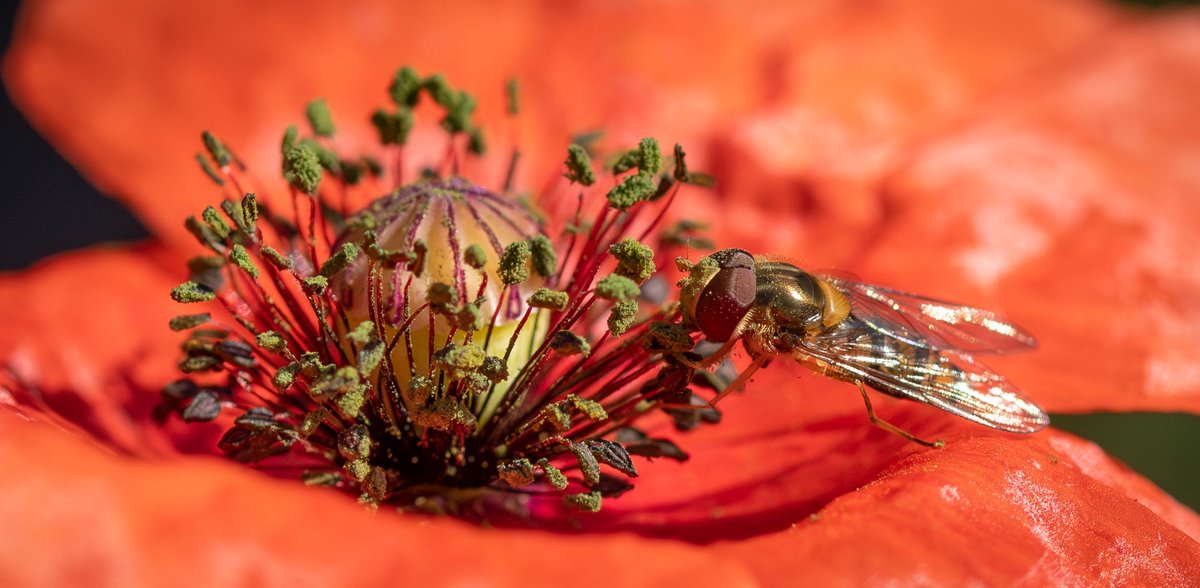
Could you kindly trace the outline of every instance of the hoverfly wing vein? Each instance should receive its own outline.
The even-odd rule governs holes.
[[[990,311],[864,283],[842,277],[822,276],[849,297],[854,314],[871,327],[912,345],[977,353],[1003,353],[1036,348],[1036,340],[1024,329]]]
[[[955,350],[918,347],[878,331],[860,320],[851,318],[829,332],[801,344],[799,355],[808,355],[835,368],[842,379],[859,380],[884,393],[925,403],[980,424],[1001,430],[1022,433],[1037,432],[1050,422],[1045,412],[1005,379],[982,365],[969,355]]]

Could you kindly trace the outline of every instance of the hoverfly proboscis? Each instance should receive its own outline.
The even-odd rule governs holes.
[[[993,312],[859,282],[852,278],[810,273],[788,263],[758,258],[741,249],[724,249],[693,264],[681,261],[680,268],[690,274],[680,282],[683,324],[701,332],[707,340],[723,346],[695,367],[703,368],[722,360],[740,340],[752,359],[751,364],[710,402],[710,406],[746,383],[751,375],[773,357],[786,354],[819,374],[858,385],[872,423],[928,447],[942,445],[921,440],[876,416],[863,384],[882,393],[931,405],[966,419],[1004,432],[1033,433],[1049,425],[1048,415],[1012,384],[977,361],[973,356],[1032,349],[1037,343],[1029,333]]]

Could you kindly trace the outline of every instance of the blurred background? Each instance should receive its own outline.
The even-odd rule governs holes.
[[[105,242],[128,242],[149,237],[145,228],[121,205],[99,193],[24,121],[12,104],[6,90],[0,98],[0,148],[3,157],[0,169],[4,190],[0,197],[4,205],[0,220],[0,271],[22,270],[50,255]],[[1192,508],[1200,508],[1200,415],[1155,413],[1109,413],[1080,415],[1053,415],[1054,426],[1092,440]],[[8,49],[17,2],[6,0],[0,6],[0,52]],[[1185,1],[1127,1],[1156,11],[1183,4],[1200,4],[1200,0]]]

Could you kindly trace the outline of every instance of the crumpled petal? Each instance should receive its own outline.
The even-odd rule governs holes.
[[[715,553],[749,562],[763,583],[777,583],[781,577],[797,585],[866,585],[886,581],[900,584],[957,585],[980,583],[987,585],[1188,585],[1200,574],[1200,550],[1196,541],[1195,514],[1191,515],[1191,537],[1150,512],[1170,499],[1158,491],[1156,498],[1126,495],[1089,476],[1088,468],[1081,469],[1072,452],[1090,445],[1066,434],[1055,432],[1019,441],[993,437],[977,437],[949,443],[943,450],[917,452],[888,468],[877,480],[830,503],[825,509],[787,531],[745,541],[714,546]]]

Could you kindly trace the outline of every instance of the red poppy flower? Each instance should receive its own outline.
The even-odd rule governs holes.
[[[517,584],[784,583],[1188,584],[1200,576],[1200,518],[1090,444],[1054,430],[1026,437],[999,435],[916,404],[880,403],[880,413],[916,435],[946,439],[941,450],[925,450],[867,425],[854,390],[778,362],[756,376],[746,392],[724,401],[724,422],[685,437],[691,461],[642,463],[636,490],[573,522],[581,533],[478,529],[452,520],[365,513],[345,497],[262,476],[229,462],[179,452],[214,442],[150,418],[162,384],[172,379],[179,337],[161,326],[178,311],[164,293],[183,279],[182,264],[192,245],[179,223],[213,199],[190,158],[198,129],[212,128],[258,170],[278,166],[278,133],[313,96],[324,96],[338,113],[363,113],[341,129],[347,140],[368,135],[366,119],[393,67],[404,62],[445,73],[481,96],[483,124],[502,128],[500,92],[509,76],[521,79],[528,105],[518,133],[528,161],[517,183],[534,184],[556,167],[568,132],[601,126],[620,142],[649,135],[700,147],[688,155],[721,179],[717,190],[691,198],[686,215],[710,220],[718,244],[790,255],[807,266],[846,268],[880,283],[1001,309],[1040,336],[1042,350],[994,363],[1050,410],[1200,410],[1200,281],[1190,260],[1200,232],[1189,198],[1200,186],[1193,169],[1200,138],[1200,13],[1138,15],[1093,2],[822,2],[777,6],[525,2],[500,6],[446,3],[401,7],[386,3],[143,3],[118,8],[85,2],[40,0],[25,5],[4,73],[10,92],[38,127],[100,187],[129,205],[157,235],[153,243],[65,255],[0,281],[0,357],[46,393],[46,401],[79,435],[44,423],[55,418],[22,407],[0,412],[0,463],[9,476],[0,492],[0,584],[378,584],[411,581]]]

